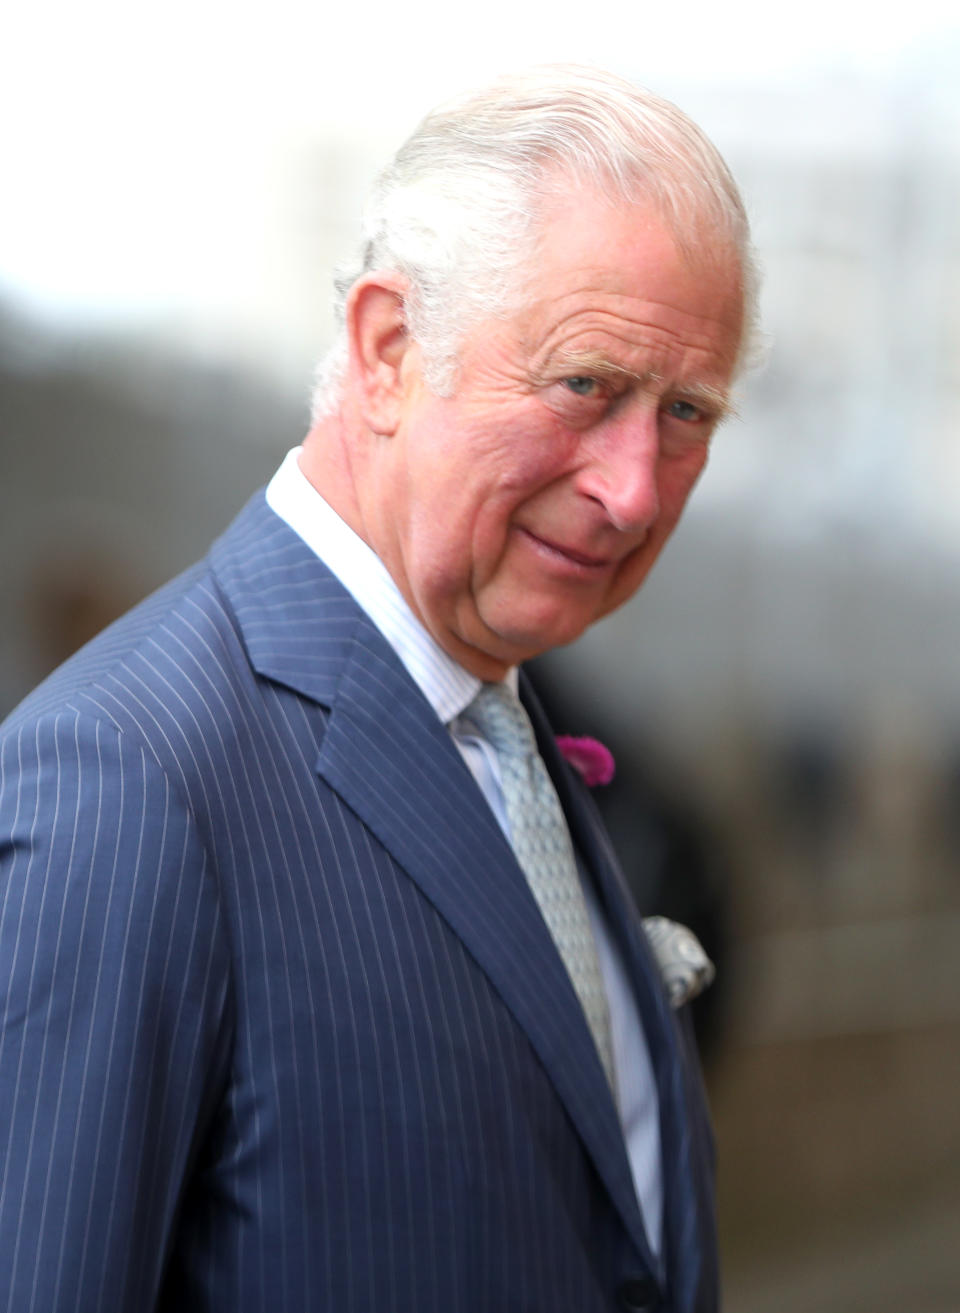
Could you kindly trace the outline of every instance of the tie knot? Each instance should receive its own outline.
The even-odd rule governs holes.
[[[535,737],[528,717],[518,698],[507,685],[500,683],[485,683],[468,708],[468,715],[501,756],[528,756],[537,752]]]

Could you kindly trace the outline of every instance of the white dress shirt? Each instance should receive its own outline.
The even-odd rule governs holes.
[[[510,837],[496,752],[462,716],[482,685],[480,680],[461,666],[439,646],[410,609],[384,564],[318,493],[300,470],[298,448],[290,451],[265,492],[268,505],[299,535],[341,582],[384,635],[453,738],[506,836]],[[658,1101],[647,1042],[624,964],[606,925],[590,880],[583,880],[585,898],[596,942],[598,960],[609,1004],[619,1109],[630,1166],[647,1234],[654,1254],[661,1253],[663,1200]],[[506,680],[516,692],[517,669],[509,670]]]

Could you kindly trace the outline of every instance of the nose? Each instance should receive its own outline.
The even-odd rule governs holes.
[[[622,532],[639,535],[646,533],[658,519],[660,509],[659,470],[659,447],[656,411],[609,428],[595,444],[589,462],[582,471],[579,491],[601,505],[611,523]]]

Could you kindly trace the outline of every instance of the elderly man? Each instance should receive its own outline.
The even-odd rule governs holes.
[[[6,723],[0,745],[0,1305],[28,1310],[520,1313],[625,1309],[706,1313],[717,1305],[710,1138],[686,1016],[674,1013],[583,784],[563,760],[517,668],[524,659],[573,638],[636,592],[673,529],[704,463],[740,357],[750,276],[746,222],[736,190],[716,151],[678,110],[610,76],[558,68],[511,79],[429,116],[379,181],[356,268],[340,279],[342,331],[324,370],[310,434],[201,564],[120,621],[46,682]]]

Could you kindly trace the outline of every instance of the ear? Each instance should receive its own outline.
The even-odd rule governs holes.
[[[408,286],[406,279],[392,272],[376,271],[362,277],[351,289],[345,307],[345,314],[351,361],[351,369],[358,388],[358,399],[363,420],[374,433],[390,437],[399,423],[402,394],[401,365],[410,345],[405,319],[405,298]]]

